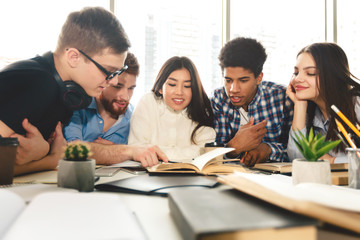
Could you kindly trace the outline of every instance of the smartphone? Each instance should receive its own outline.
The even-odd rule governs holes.
[[[147,172],[146,168],[139,166],[133,166],[129,167],[120,167],[120,169],[124,171],[132,174],[139,175],[147,173]]]

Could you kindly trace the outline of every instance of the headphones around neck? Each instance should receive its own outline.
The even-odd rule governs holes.
[[[71,80],[63,81],[57,71],[56,71],[52,52],[48,52],[37,58],[41,62],[43,58],[51,67],[51,72],[60,87],[60,97],[65,106],[66,106],[71,110],[78,110],[83,109],[89,106],[92,100],[92,96],[91,98],[80,85],[75,82]]]

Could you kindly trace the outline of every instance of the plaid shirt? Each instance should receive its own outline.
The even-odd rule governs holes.
[[[254,117],[254,125],[266,119],[267,121],[267,132],[262,140],[271,148],[272,152],[269,157],[269,161],[288,161],[288,157],[286,151],[290,128],[292,123],[293,113],[293,103],[286,95],[286,87],[270,82],[263,81],[258,86],[257,92],[254,98],[248,106],[248,117]],[[212,107],[214,112],[215,122],[215,129],[217,133],[216,140],[218,144],[228,143],[233,138],[240,127],[241,115],[237,107],[233,106],[225,91],[224,87],[215,90],[211,100]]]

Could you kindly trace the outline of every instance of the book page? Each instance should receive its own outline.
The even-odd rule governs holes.
[[[141,165],[141,163],[136,161],[130,160],[126,160],[128,161],[125,161],[118,163],[106,166],[108,168],[112,168],[129,167],[140,167]]]
[[[3,239],[3,236],[23,210],[25,207],[25,202],[21,197],[10,191],[6,189],[0,189],[0,202],[1,200],[0,209],[0,214],[1,218],[0,225],[0,239]]]
[[[199,169],[194,165],[190,163],[163,163],[159,164],[149,168],[147,169],[151,172],[152,171],[159,171],[174,170],[178,169],[179,170],[185,170],[187,169],[196,171],[194,172],[199,172]]]
[[[157,165],[153,166],[149,168],[148,169],[149,172],[164,171],[171,170],[182,170],[186,171],[188,169],[193,170],[196,172],[202,172],[202,169],[203,171],[205,165],[211,161],[218,156],[222,155],[235,149],[233,148],[217,148],[213,150],[199,156],[195,158],[192,162],[193,163],[161,163]],[[225,162],[229,160],[216,161],[218,160],[213,160],[215,162]]]
[[[254,169],[267,170],[271,171],[284,172],[291,172],[292,170],[292,163],[290,162],[275,162],[273,163],[261,163],[255,164]]]
[[[203,170],[202,172],[205,174],[217,174],[215,175],[225,174],[234,173],[234,171],[243,172],[252,172],[252,171],[246,168],[241,165],[235,164],[225,164],[219,163],[221,164],[216,164],[206,165]]]
[[[235,150],[234,148],[217,148],[213,150],[199,156],[195,158],[193,162],[191,163],[194,165],[201,171],[202,171],[205,165],[212,159],[229,152]]]
[[[243,177],[271,190],[281,195],[297,200],[308,201],[323,205],[334,208],[350,211],[360,212],[360,195],[357,190],[349,188],[342,187],[331,185],[320,184],[314,183],[304,183],[293,185],[291,177],[280,175],[272,175],[250,174],[237,172],[236,175]]]
[[[135,216],[118,195],[114,194],[88,193],[56,192],[53,193],[49,192],[37,195],[26,208],[14,223],[5,236],[5,240],[14,239],[77,239],[146,239],[144,232]]]

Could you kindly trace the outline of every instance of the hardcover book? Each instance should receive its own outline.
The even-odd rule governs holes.
[[[183,239],[189,240],[202,239],[200,240],[211,239],[275,239],[279,240],[284,239],[316,239],[316,228],[318,221],[283,209],[232,189],[220,190],[211,189],[198,191],[189,190],[178,192],[173,192],[169,194],[169,203],[170,213],[179,231],[182,235]]]

